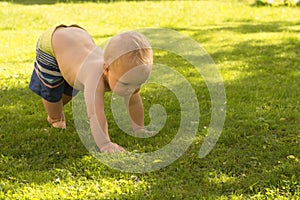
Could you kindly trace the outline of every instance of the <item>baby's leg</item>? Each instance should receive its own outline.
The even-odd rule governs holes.
[[[47,119],[50,124],[54,127],[56,128],[60,128],[65,129],[66,127],[66,123],[64,114],[63,109],[63,100],[61,100],[57,102],[53,103],[48,101],[44,99],[43,98],[43,102],[46,112],[48,113],[48,117]]]

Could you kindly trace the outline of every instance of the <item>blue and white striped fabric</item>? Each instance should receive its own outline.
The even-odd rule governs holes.
[[[58,64],[55,58],[44,52],[38,48],[36,50],[36,60],[34,65],[35,67],[35,71],[40,80],[48,87],[50,88],[54,88],[64,83],[64,80],[58,66]]]

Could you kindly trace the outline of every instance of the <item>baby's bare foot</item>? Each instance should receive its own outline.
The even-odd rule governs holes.
[[[58,119],[53,120],[55,119],[51,119],[48,115],[47,120],[49,123],[50,124],[55,128],[66,129],[66,126],[65,117],[62,118],[57,120]]]

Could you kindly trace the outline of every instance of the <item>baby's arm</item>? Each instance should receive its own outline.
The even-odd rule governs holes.
[[[126,103],[128,106],[128,110],[130,114],[131,123],[133,131],[136,132],[142,129],[144,129],[144,109],[141,97],[138,91],[130,97],[125,98]]]
[[[111,142],[108,132],[107,122],[104,111],[104,94],[105,90],[102,75],[103,51],[99,48],[95,48],[85,59],[84,63],[82,63],[80,70],[77,74],[77,87],[83,89],[84,93],[85,103],[87,108],[87,112],[90,124],[91,132],[96,144],[101,152],[118,152],[125,151],[123,148],[116,144]]]
[[[122,147],[116,144],[111,142],[108,132],[108,129],[106,117],[104,111],[104,90],[102,87],[103,84],[98,84],[98,87],[94,89],[96,90],[92,90],[90,89],[94,87],[85,87],[84,92],[85,100],[87,108],[88,115],[90,122],[91,131],[95,141],[97,145],[101,152],[106,152],[110,153],[115,152],[119,152],[126,151]]]

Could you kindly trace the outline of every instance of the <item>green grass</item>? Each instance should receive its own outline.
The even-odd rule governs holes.
[[[45,4],[34,1],[15,1],[16,3],[0,2],[0,177],[0,199],[268,199],[298,199],[300,195],[300,99],[299,81],[300,77],[300,23],[299,8],[281,7],[252,7],[249,3],[236,1],[165,1],[161,2],[155,1],[100,3],[57,3]],[[127,173],[109,168],[90,155],[81,142],[74,126],[71,105],[66,106],[68,129],[63,131],[50,128],[47,123],[41,100],[28,89],[28,84],[32,70],[35,53],[35,44],[39,34],[49,27],[61,23],[70,24],[75,23],[85,27],[99,45],[109,37],[121,31],[149,27],[164,27],[173,29],[198,41],[214,59],[223,78],[227,97],[227,114],[223,132],[217,144],[209,155],[200,160],[198,153],[210,121],[210,97],[204,82],[201,78],[195,78],[196,71],[181,59],[171,54],[155,52],[155,61],[165,63],[178,71],[189,80],[196,91],[201,113],[198,133],[192,145],[184,155],[171,165],[158,171],[139,174]],[[115,124],[111,113],[108,117],[112,138],[131,151],[152,151],[162,147],[172,140],[178,126],[178,104],[170,92],[159,86],[149,85],[142,90],[146,110],[154,103],[161,103],[170,114],[166,126],[157,137],[146,139],[137,139],[124,135]],[[110,95],[106,95],[109,104]]]

